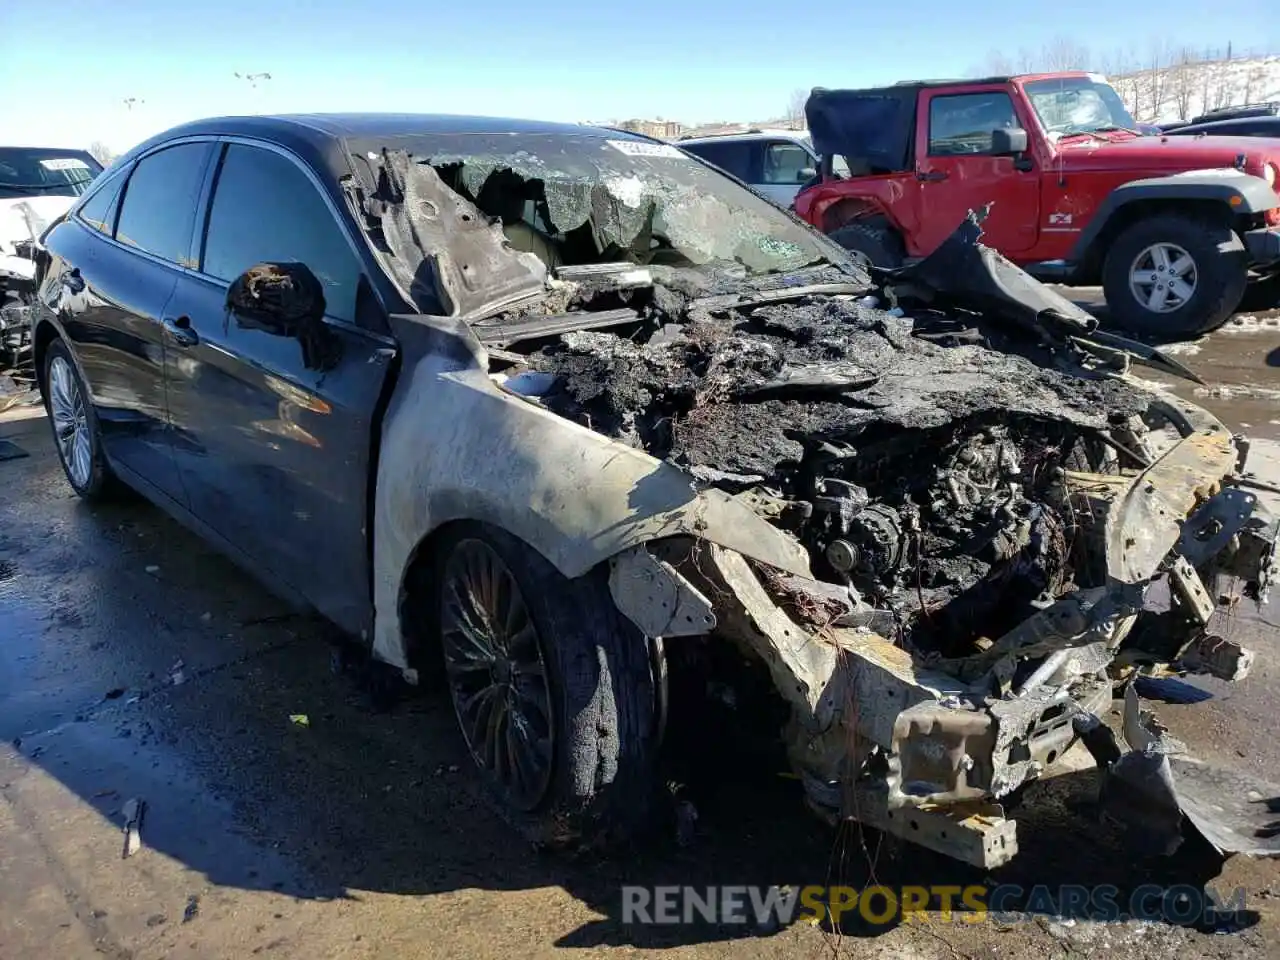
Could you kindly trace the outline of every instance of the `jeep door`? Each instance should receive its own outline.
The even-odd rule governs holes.
[[[934,92],[926,88],[921,94],[916,151],[922,218],[914,243],[919,253],[926,256],[948,237],[970,212],[991,204],[990,214],[983,225],[985,242],[1007,256],[1031,249],[1037,243],[1039,226],[1040,176],[1030,152],[1020,158],[992,155],[992,134],[997,128],[1035,130],[1029,118],[1021,116],[1013,99],[1002,85],[957,93]]]
[[[318,174],[290,153],[267,143],[221,142],[201,206],[202,231],[198,266],[181,279],[169,312],[183,322],[168,383],[176,459],[195,514],[246,556],[249,564],[307,599],[323,614],[354,633],[367,628],[371,601],[368,528],[372,473],[382,390],[396,354],[394,341],[384,334],[386,314],[368,280],[367,249]],[[303,263],[322,281],[326,312],[306,338],[268,330],[227,308],[228,285],[253,264],[270,261]]]

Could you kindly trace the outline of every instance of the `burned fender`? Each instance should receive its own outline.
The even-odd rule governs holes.
[[[1121,752],[1114,733],[1095,716],[1077,716],[1075,723],[1102,774],[1099,790],[1099,812],[1129,829],[1128,841],[1147,852],[1171,854],[1183,844],[1183,818],[1221,855],[1243,854],[1254,857],[1280,857],[1280,786],[1243,772],[1219,766],[1188,756],[1185,745],[1171,738],[1153,714],[1141,710],[1136,692],[1131,685],[1126,691],[1122,733],[1129,752]]]
[[[407,668],[400,618],[402,584],[408,566],[436,529],[454,520],[480,521],[504,529],[538,551],[566,577],[578,577],[606,560],[649,541],[675,536],[692,536],[797,575],[811,577],[807,553],[743,503],[719,490],[696,491],[691,476],[644,453],[561,418],[492,382],[483,350],[463,320],[404,315],[391,320],[402,349],[402,367],[384,419],[378,465],[373,523],[375,624],[374,655],[387,662]]]

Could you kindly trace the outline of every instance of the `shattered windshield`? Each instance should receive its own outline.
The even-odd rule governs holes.
[[[1136,130],[1136,123],[1113,88],[1105,82],[1087,76],[1035,81],[1026,83],[1024,89],[1042,125],[1052,138],[1109,130]]]
[[[460,134],[380,146],[407,150],[415,164],[429,165],[445,185],[501,225],[507,243],[514,251],[536,255],[552,274],[561,267],[618,262],[702,269],[722,267],[745,278],[786,273],[831,260],[833,252],[818,236],[769,203],[671,145],[631,139],[555,134],[512,135]]]
[[[76,151],[7,147],[0,147],[0,198],[11,198],[35,196],[59,196],[74,197],[82,194],[101,168],[89,155]]]

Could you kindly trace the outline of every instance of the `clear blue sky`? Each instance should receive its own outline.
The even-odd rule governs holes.
[[[399,110],[517,116],[569,120],[662,116],[689,122],[778,117],[795,89],[970,73],[998,50],[1015,59],[1020,48],[1034,52],[1061,36],[1096,50],[1129,47],[1143,55],[1153,42],[1280,49],[1280,19],[1260,15],[1270,4],[1255,4],[1248,29],[1220,5],[1197,0],[1168,0],[1159,6],[1110,0],[1075,0],[1074,4],[997,0],[969,5],[939,0],[867,4],[704,0],[527,3],[514,0],[339,2],[335,0],[233,0],[187,5],[169,0],[63,0],[53,3],[0,0],[0,83],[4,92],[1,142],[83,144],[99,138],[118,150],[176,122],[215,114],[270,111]],[[233,73],[272,73],[256,90]],[[127,110],[126,97],[146,101]]]

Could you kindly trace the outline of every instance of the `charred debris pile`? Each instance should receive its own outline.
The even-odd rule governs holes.
[[[857,281],[835,271],[812,273],[794,285],[719,294],[699,271],[650,266],[645,282],[629,291],[597,284],[572,285],[574,299],[549,324],[578,323],[497,353],[533,372],[509,382],[558,414],[659,457],[689,472],[696,482],[736,494],[807,545],[816,575],[847,590],[868,625],[951,655],[963,655],[980,636],[997,637],[1042,604],[1099,578],[1074,544],[1072,509],[1060,498],[1062,469],[1111,471],[1118,464],[1116,451],[1142,434],[1149,396],[1105,372],[1115,353],[1082,349],[1037,305],[978,312],[904,283]],[[510,316],[496,319],[488,330],[512,329]]]
[[[973,215],[931,255],[908,268],[871,277],[851,263],[795,264],[785,270],[750,265],[772,249],[768,226],[720,209],[692,184],[624,176],[612,193],[590,177],[555,178],[542,160],[427,162],[387,153],[369,205],[371,235],[382,236],[409,289],[434,276],[437,299],[466,316],[507,387],[567,418],[688,471],[692,484],[714,486],[739,497],[807,547],[815,575],[837,588],[844,604],[874,627],[925,647],[962,654],[981,636],[996,637],[1060,594],[1097,584],[1101,576],[1075,536],[1071,506],[1062,496],[1061,470],[1141,465],[1149,396],[1108,373],[1135,360],[1188,374],[1156,351],[1097,332],[1094,319],[979,243],[981,214]],[[514,165],[523,181],[559,184],[543,191],[569,255],[557,264],[513,250],[486,186],[495,168]],[[656,190],[667,236],[635,241],[646,205],[627,201],[631,187]],[[496,288],[516,307],[494,314],[482,305]],[[467,276],[483,265],[487,297]]]

